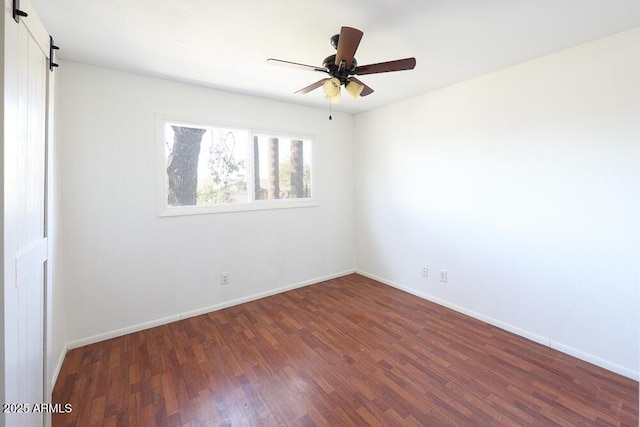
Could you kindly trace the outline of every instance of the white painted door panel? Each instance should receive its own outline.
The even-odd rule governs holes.
[[[46,233],[47,189],[47,124],[48,50],[42,26],[28,1],[22,2],[29,8],[30,16],[17,23],[4,23],[16,26],[6,30],[12,31],[16,42],[14,61],[4,59],[12,66],[16,66],[12,75],[16,85],[15,119],[9,126],[15,126],[15,138],[5,141],[5,145],[12,144],[12,148],[4,151],[12,155],[5,159],[6,173],[14,174],[10,182],[15,187],[7,191],[9,216],[8,230],[9,238],[5,239],[5,251],[14,254],[12,292],[5,291],[5,311],[8,303],[14,306],[7,312],[12,314],[6,320],[5,331],[11,339],[7,349],[7,363],[14,372],[9,373],[9,379],[16,382],[7,386],[7,403],[25,404],[24,408],[32,408],[33,404],[46,402],[50,399],[45,394],[44,378],[45,344],[45,317],[44,308],[47,285],[47,271],[48,245]],[[47,418],[40,412],[28,411],[20,414],[7,414],[6,425],[22,427],[43,426]]]

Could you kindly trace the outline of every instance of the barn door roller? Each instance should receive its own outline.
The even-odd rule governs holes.
[[[59,47],[55,45],[52,36],[50,36],[50,42],[49,63],[49,67],[50,71],[53,71],[55,67],[56,67],[60,66],[55,61],[55,51],[60,49],[59,48]]]
[[[17,24],[19,21],[20,17],[27,17],[28,15],[27,13],[21,10],[20,9],[20,0],[13,0],[13,17]]]

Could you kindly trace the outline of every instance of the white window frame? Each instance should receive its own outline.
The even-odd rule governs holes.
[[[156,181],[157,193],[157,217],[165,217],[250,211],[315,207],[319,206],[316,173],[316,138],[304,133],[268,130],[249,126],[199,120],[191,120],[177,119],[172,116],[157,115],[157,136],[154,140],[155,145],[157,177]],[[167,172],[165,144],[165,126],[168,123],[181,126],[199,128],[222,128],[250,132],[247,150],[247,188],[248,198],[247,203],[226,204],[202,206],[171,206],[167,204],[168,177]],[[254,175],[255,171],[252,161],[254,153],[253,140],[253,135],[267,135],[280,138],[298,139],[311,141],[311,197],[298,199],[275,199],[255,200]]]

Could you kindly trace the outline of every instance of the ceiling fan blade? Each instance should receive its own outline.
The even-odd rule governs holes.
[[[305,94],[314,90],[322,86],[326,79],[322,79],[306,87],[295,92],[297,94]]]
[[[416,64],[416,58],[406,58],[403,59],[379,63],[360,66],[356,67],[354,74],[357,75],[362,75],[380,73],[399,71],[406,70],[410,70],[414,68]]]
[[[335,65],[339,67],[343,60],[347,69],[351,68],[350,67],[363,34],[363,32],[357,29],[349,27],[342,27],[341,30],[338,42],[337,52],[335,61]]]
[[[322,67],[308,65],[287,61],[271,58],[267,59],[268,64],[287,67],[292,68],[301,69],[311,71],[316,71],[328,73],[326,69]]]
[[[360,94],[361,98],[362,97],[369,95],[375,91],[361,81],[353,77],[350,77],[349,80],[361,85],[365,87],[364,88]]]

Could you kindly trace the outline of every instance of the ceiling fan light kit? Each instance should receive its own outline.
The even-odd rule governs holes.
[[[324,92],[326,96],[331,98],[334,97],[339,96],[341,83],[340,80],[334,77],[329,79],[324,80],[323,87]]]
[[[345,85],[345,90],[349,93],[352,99],[356,99],[359,95],[360,96],[364,89],[364,85],[359,84],[353,81],[348,81]]]
[[[331,55],[325,58],[321,67],[270,58],[266,61],[270,64],[326,73],[331,77],[316,82],[296,92],[298,94],[305,94],[322,86],[326,97],[333,103],[338,103],[340,98],[340,87],[344,85],[346,90],[353,99],[369,95],[375,91],[353,76],[407,70],[413,69],[416,64],[415,57],[373,64],[358,66],[355,54],[363,35],[363,31],[350,27],[342,27],[340,33],[331,37],[331,43],[337,51],[335,55]]]

